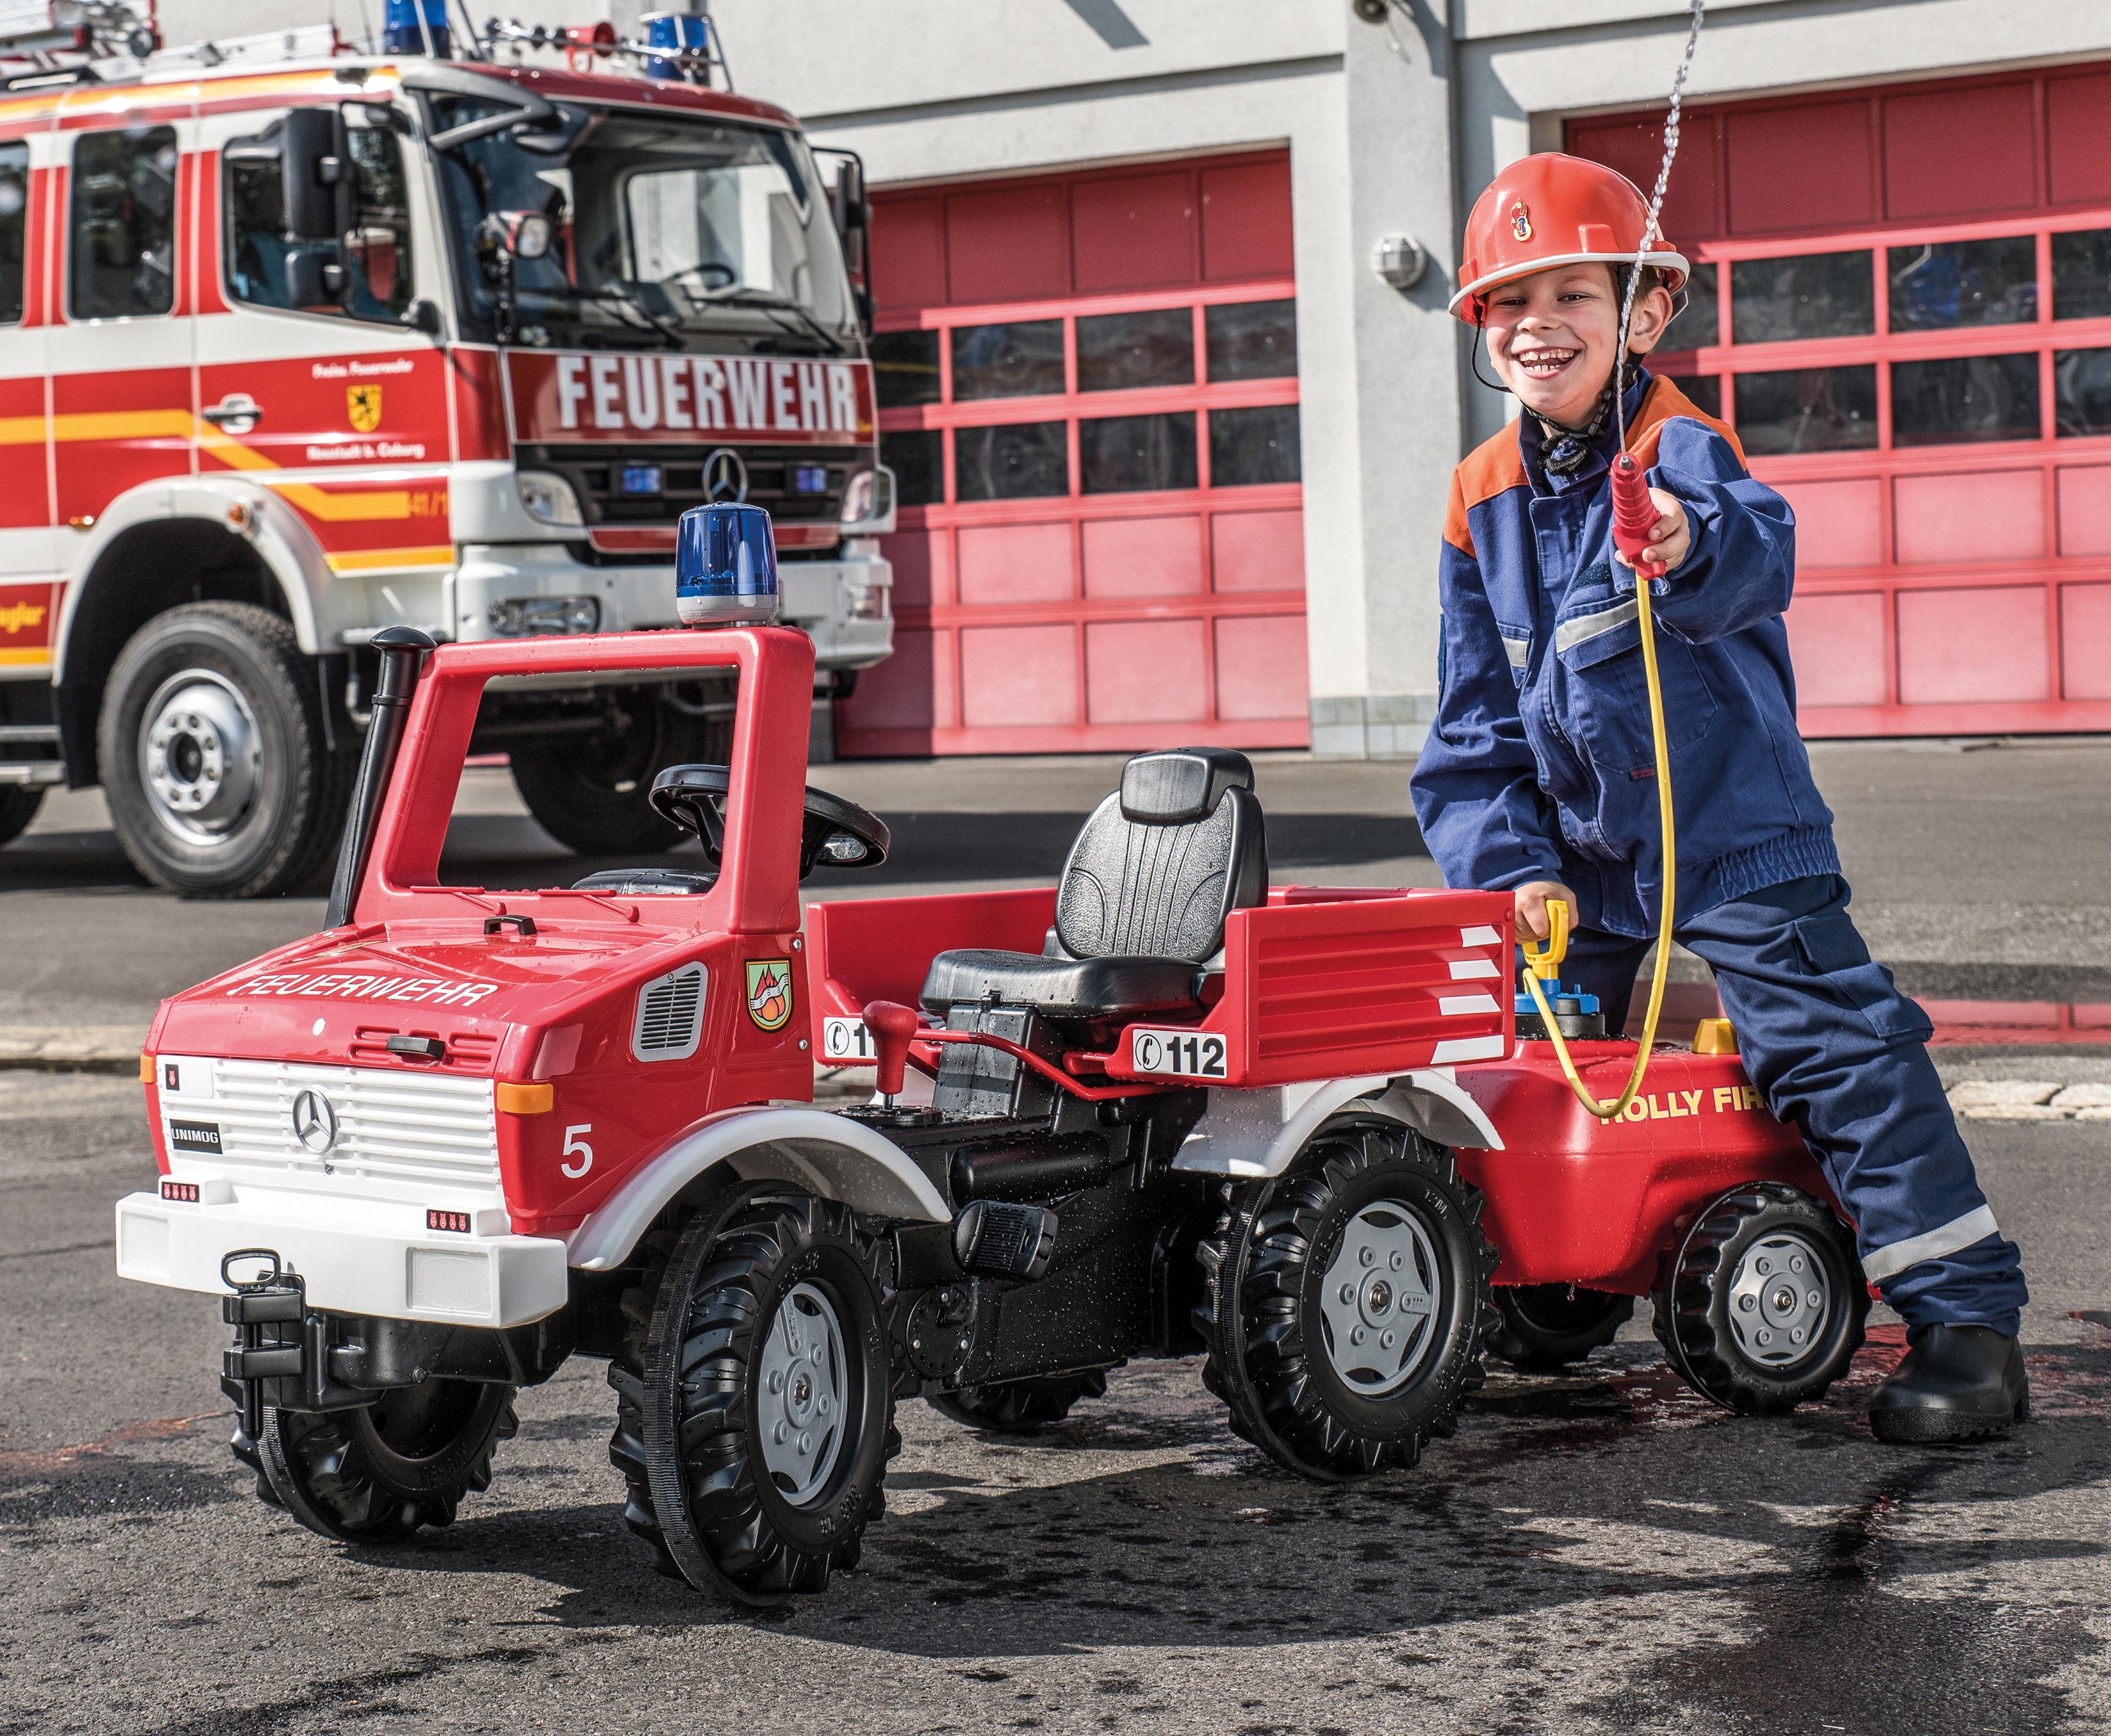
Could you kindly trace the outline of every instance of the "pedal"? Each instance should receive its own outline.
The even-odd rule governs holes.
[[[1057,1214],[1047,1208],[983,1199],[970,1203],[953,1222],[955,1253],[962,1268],[970,1274],[1031,1282],[1044,1275],[1053,1258],[1058,1226]]]

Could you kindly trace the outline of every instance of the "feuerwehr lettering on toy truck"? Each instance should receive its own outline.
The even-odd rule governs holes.
[[[444,1005],[473,1005],[497,991],[497,984],[429,977],[337,973],[305,974],[297,972],[265,975],[246,979],[225,991],[229,997],[248,995],[289,995],[375,1001],[421,1002]]]

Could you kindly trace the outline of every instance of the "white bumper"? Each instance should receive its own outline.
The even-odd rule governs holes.
[[[238,1193],[223,1182],[207,1184],[205,1203],[179,1203],[145,1191],[126,1196],[116,1207],[116,1267],[121,1277],[206,1294],[226,1294],[220,1262],[238,1249],[269,1249],[305,1278],[311,1306],[338,1312],[492,1328],[524,1325],[557,1310],[567,1299],[569,1282],[564,1242],[499,1233],[447,1234],[424,1230],[423,1209],[408,1205],[243,1187]],[[475,1221],[503,1218],[500,1212],[477,1212]]]

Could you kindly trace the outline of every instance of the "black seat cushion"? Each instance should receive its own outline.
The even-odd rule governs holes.
[[[1028,1008],[1053,1017],[1075,1018],[1122,1016],[1197,1008],[1196,986],[1204,973],[1194,963],[1182,959],[1131,956],[1079,959],[988,950],[960,950],[942,953],[933,962],[920,996],[925,1009],[940,1013],[954,1004],[983,1001],[993,995],[1001,1005]]]
[[[1000,1004],[1029,1007],[1053,1018],[1092,1018],[1195,1009],[1204,963],[1222,950],[1228,913],[1266,901],[1267,875],[1263,823],[1250,762],[1242,754],[1219,749],[1184,749],[1137,755],[1125,766],[1119,791],[1107,797],[1087,822],[1072,849],[1058,891],[1052,942],[1044,956],[974,950],[942,953],[933,961],[919,998],[932,1010],[995,998]]]
[[[636,868],[598,871],[574,882],[571,890],[634,896],[700,894],[710,891],[719,879],[715,871],[703,873],[663,868]]]

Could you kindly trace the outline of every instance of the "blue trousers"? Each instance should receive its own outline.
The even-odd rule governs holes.
[[[1856,1229],[1864,1272],[1914,1333],[1932,1324],[1981,1324],[2015,1336],[2027,1294],[2018,1248],[2000,1233],[1925,1045],[1933,1027],[1921,1009],[1895,987],[1890,971],[1873,962],[1846,910],[1850,892],[1843,877],[1830,874],[1793,880],[1677,920],[1676,939],[1709,965],[1748,1073],[1777,1118],[1800,1130]],[[1648,941],[1581,928],[1572,935],[1563,977],[1599,997],[1611,1031],[1623,1027]]]

